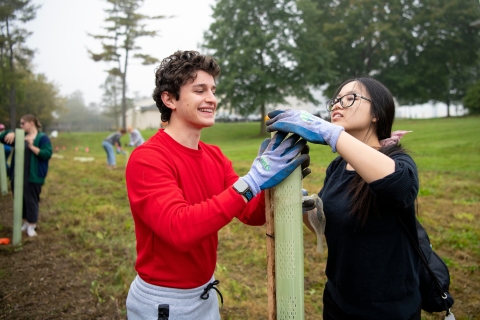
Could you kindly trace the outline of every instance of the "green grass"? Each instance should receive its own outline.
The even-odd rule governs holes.
[[[120,301],[120,308],[124,310],[124,303],[129,286],[134,277],[135,245],[134,227],[126,193],[124,173],[125,157],[117,155],[118,170],[110,171],[105,168],[106,157],[101,142],[110,133],[61,133],[52,143],[57,157],[52,159],[47,183],[42,191],[42,229],[58,234],[67,249],[62,254],[83,264],[86,270],[97,277],[89,286],[99,304],[108,304],[115,300]],[[480,301],[480,249],[480,117],[421,120],[397,120],[393,129],[414,131],[402,138],[402,143],[411,153],[419,168],[421,185],[419,199],[420,219],[429,233],[435,249],[449,264],[452,277],[451,291],[457,302],[454,307],[456,319],[472,319],[480,317],[480,310],[474,301]],[[266,288],[265,227],[247,227],[235,220],[220,231],[219,257],[216,276],[221,282],[220,288],[225,298],[225,307],[222,313],[222,319],[266,319]],[[203,132],[202,141],[219,146],[232,161],[238,175],[246,175],[264,137],[259,136],[259,122],[251,123],[219,123]],[[323,289],[326,279],[324,274],[326,254],[315,253],[315,237],[305,229],[305,319],[321,319]],[[336,157],[327,146],[311,145],[311,174],[303,182],[304,187],[312,193],[321,189],[327,165]],[[95,157],[93,162],[76,162],[73,157]],[[155,133],[151,130],[142,132],[146,139]],[[424,318],[435,319],[434,315],[424,315]],[[123,136],[122,143],[128,142],[128,136]]]

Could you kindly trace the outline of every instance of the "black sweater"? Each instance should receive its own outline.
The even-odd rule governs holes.
[[[414,161],[407,154],[397,154],[391,157],[395,162],[395,172],[382,179],[369,184],[369,188],[376,196],[377,215],[372,213],[363,225],[356,216],[350,214],[350,206],[351,198],[348,193],[349,184],[357,172],[346,170],[346,161],[339,156],[327,168],[324,185],[318,196],[322,197],[326,220],[326,228],[325,232],[328,248],[328,255],[326,269],[327,287],[336,303],[348,314],[369,319],[408,319],[418,308],[421,300],[418,288],[419,284],[418,272],[419,258],[411,245],[407,236],[398,221],[398,213],[412,233],[416,235],[415,222],[415,201],[419,187],[417,171]]]

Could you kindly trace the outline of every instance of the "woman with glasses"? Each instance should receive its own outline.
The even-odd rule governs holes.
[[[326,267],[327,282],[324,291],[323,300],[324,304],[323,319],[421,319],[421,299],[419,289],[419,259],[399,221],[400,218],[415,236],[415,202],[419,188],[416,164],[399,144],[399,140],[405,132],[392,133],[395,108],[394,100],[389,90],[379,82],[369,77],[350,79],[341,84],[327,106],[331,119],[330,123],[303,111],[287,110],[270,112],[267,130],[297,133],[305,139],[313,143],[329,145],[339,156],[328,166],[323,186],[318,195],[322,200],[326,220],[325,235],[328,247],[328,255]]]
[[[28,114],[22,117],[20,121],[20,125],[25,132],[24,170],[23,195],[23,220],[22,231],[26,231],[29,237],[33,237],[37,236],[36,229],[36,225],[39,215],[39,205],[41,189],[46,177],[48,170],[48,163],[52,153],[52,149],[50,141],[47,135],[40,131],[41,125],[38,119],[34,115]],[[2,143],[14,146],[15,140],[15,132],[8,130],[0,134],[0,140]],[[14,178],[15,150],[11,162],[10,176],[12,192],[14,191]]]

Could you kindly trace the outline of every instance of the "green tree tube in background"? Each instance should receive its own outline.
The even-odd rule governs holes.
[[[1,191],[2,195],[6,195],[8,193],[7,178],[6,163],[7,159],[5,157],[4,146],[1,142],[0,145],[0,181]]]
[[[21,243],[21,228],[22,222],[23,200],[24,174],[24,167],[25,137],[25,133],[23,129],[15,129],[15,147],[14,190],[12,190],[14,194],[14,207],[13,226],[13,230],[12,245],[16,246]]]

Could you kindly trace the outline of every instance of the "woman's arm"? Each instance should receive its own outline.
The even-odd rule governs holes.
[[[15,132],[10,132],[2,134],[3,136],[3,142],[9,145],[13,145],[15,140]]]
[[[336,145],[337,151],[355,170],[367,183],[369,183],[383,178],[395,171],[395,163],[391,158],[369,146],[343,131],[342,131],[339,137]]]

